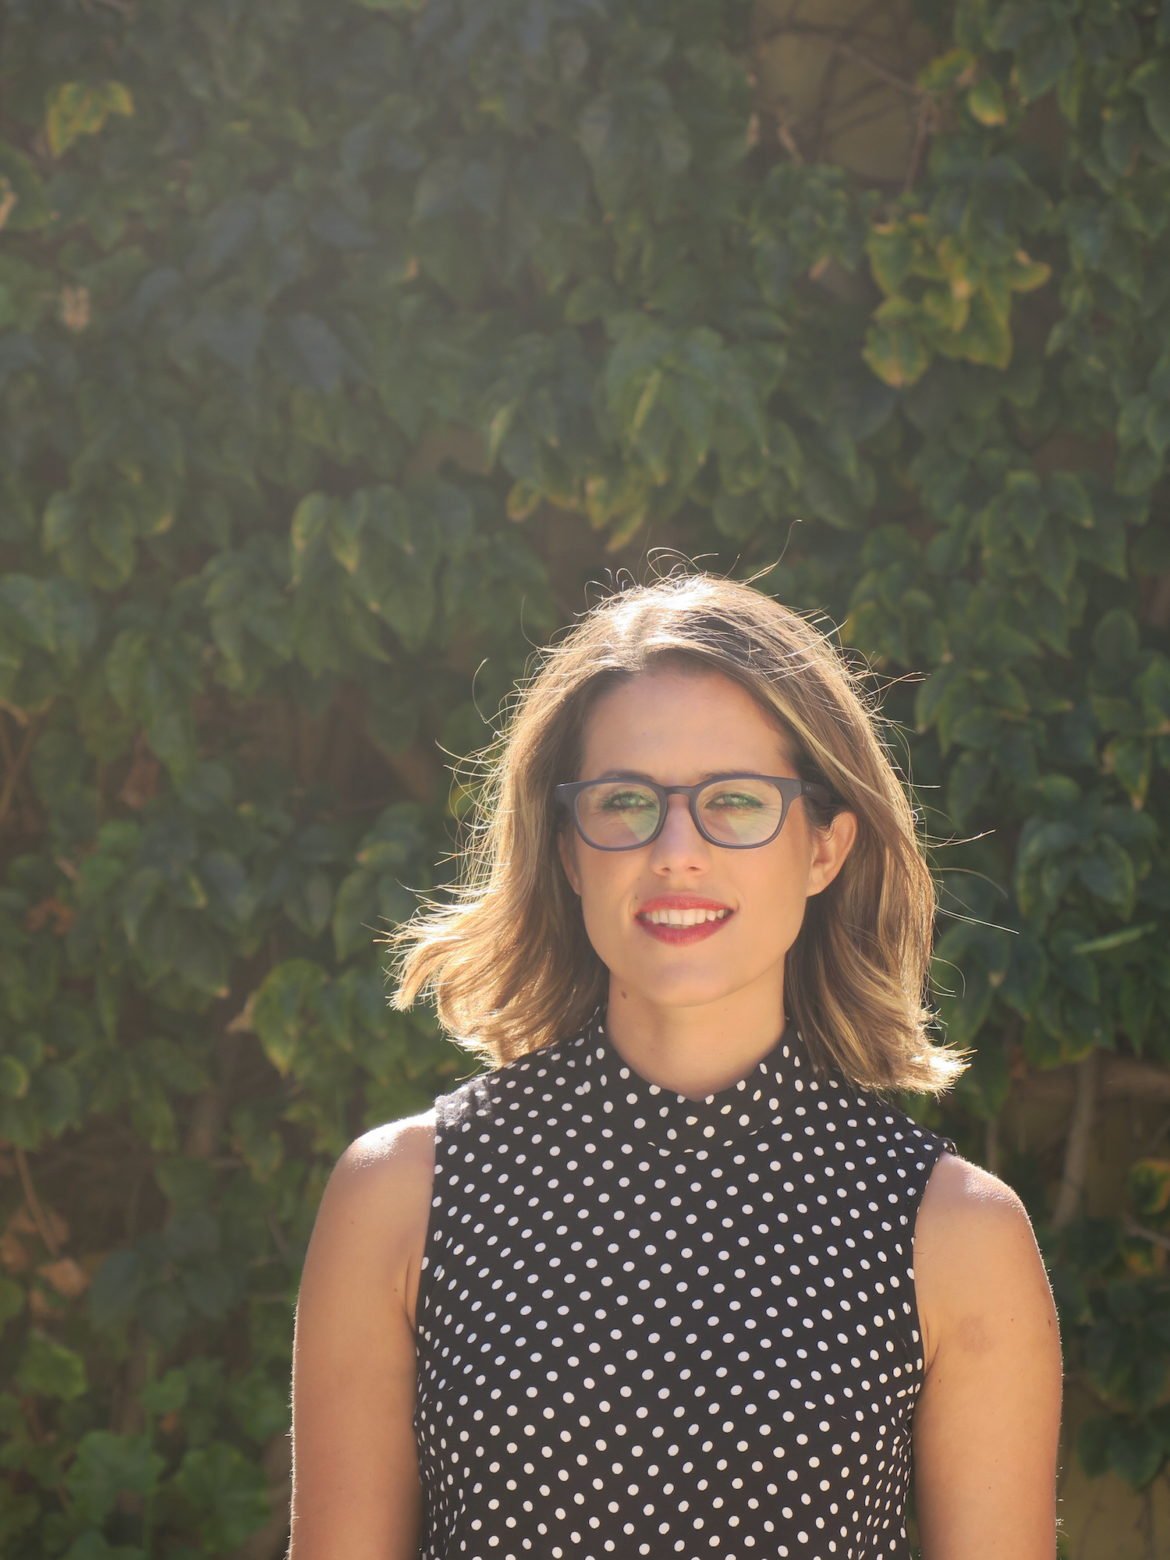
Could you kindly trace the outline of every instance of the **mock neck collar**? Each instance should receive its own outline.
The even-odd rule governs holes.
[[[730,1144],[777,1124],[815,1080],[813,1068],[803,1041],[790,1018],[772,1048],[738,1081],[697,1100],[646,1080],[616,1050],[606,1028],[603,1007],[598,1007],[579,1038],[579,1050],[585,1077],[579,1088],[583,1115],[595,1122],[606,1136],[686,1152]]]

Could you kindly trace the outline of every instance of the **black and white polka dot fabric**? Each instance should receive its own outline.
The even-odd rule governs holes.
[[[955,1144],[837,1074],[817,1075],[793,1024],[746,1078],[697,1102],[652,1084],[630,1069],[608,1039],[599,1012],[583,1032],[468,1081],[436,1102],[436,1173],[418,1296],[416,1433],[423,1498],[422,1560],[493,1557],[745,1560],[859,1560],[908,1554],[903,1514],[910,1475],[912,1413],[924,1373],[912,1267],[914,1218],[934,1163]]]

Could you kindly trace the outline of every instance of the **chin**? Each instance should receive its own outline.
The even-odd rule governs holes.
[[[642,980],[633,980],[611,970],[611,978],[615,987],[629,998],[638,1000],[644,1004],[666,1008],[686,1008],[704,1006],[732,997],[739,988],[683,975],[675,980],[664,980],[648,985]]]

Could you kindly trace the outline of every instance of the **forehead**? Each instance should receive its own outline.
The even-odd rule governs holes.
[[[775,774],[790,766],[793,745],[777,718],[766,712],[744,686],[719,672],[669,666],[646,670],[601,693],[588,713],[582,736],[582,776],[610,769],[634,769],[677,783],[686,783],[687,775],[741,769]]]

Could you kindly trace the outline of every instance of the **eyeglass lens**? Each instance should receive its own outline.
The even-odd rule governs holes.
[[[772,782],[750,776],[711,782],[697,794],[696,807],[704,829],[715,841],[732,845],[748,845],[762,843],[776,832],[785,807],[783,795]],[[587,841],[602,848],[620,848],[644,843],[657,829],[661,807],[659,795],[647,785],[628,781],[606,781],[591,785],[580,792],[577,801],[577,821]]]

